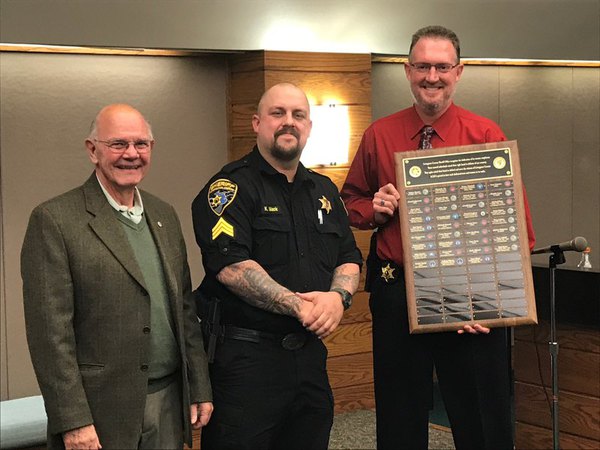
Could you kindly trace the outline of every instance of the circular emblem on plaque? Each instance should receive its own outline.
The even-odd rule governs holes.
[[[417,178],[421,176],[422,172],[420,167],[416,166],[412,166],[409,170],[409,175],[414,178]]]
[[[506,161],[504,157],[496,157],[493,161],[493,165],[495,168],[500,170],[506,166]]]

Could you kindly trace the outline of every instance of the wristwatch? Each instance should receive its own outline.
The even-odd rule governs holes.
[[[345,311],[351,307],[352,303],[352,294],[346,290],[341,288],[331,288],[330,291],[332,292],[336,292],[340,294],[342,298],[342,302],[344,310]]]

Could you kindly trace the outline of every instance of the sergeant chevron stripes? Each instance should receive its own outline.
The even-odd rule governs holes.
[[[221,217],[216,224],[212,229],[212,240],[214,240],[223,233],[233,238],[234,236],[234,227],[226,221]]]

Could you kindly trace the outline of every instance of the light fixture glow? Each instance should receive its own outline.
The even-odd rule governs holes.
[[[333,166],[348,163],[349,146],[350,138],[350,128],[348,106],[330,103],[332,104],[316,105],[311,106],[311,119],[313,124],[310,136],[304,149],[301,157],[301,161],[306,167],[315,166]]]

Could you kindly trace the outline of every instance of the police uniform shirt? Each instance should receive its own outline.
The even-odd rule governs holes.
[[[293,292],[329,291],[335,268],[345,263],[361,264],[361,256],[350,229],[346,211],[335,185],[326,177],[309,170],[300,163],[293,183],[267,163],[256,148],[242,159],[225,166],[203,189],[193,202],[192,210],[196,240],[201,249],[206,276],[201,288],[206,295],[219,297],[222,301],[221,323],[258,330],[285,333],[301,330],[302,326],[296,318],[269,312],[252,306],[235,296],[216,280],[216,275],[226,266],[250,259],[260,264],[273,279]]]

